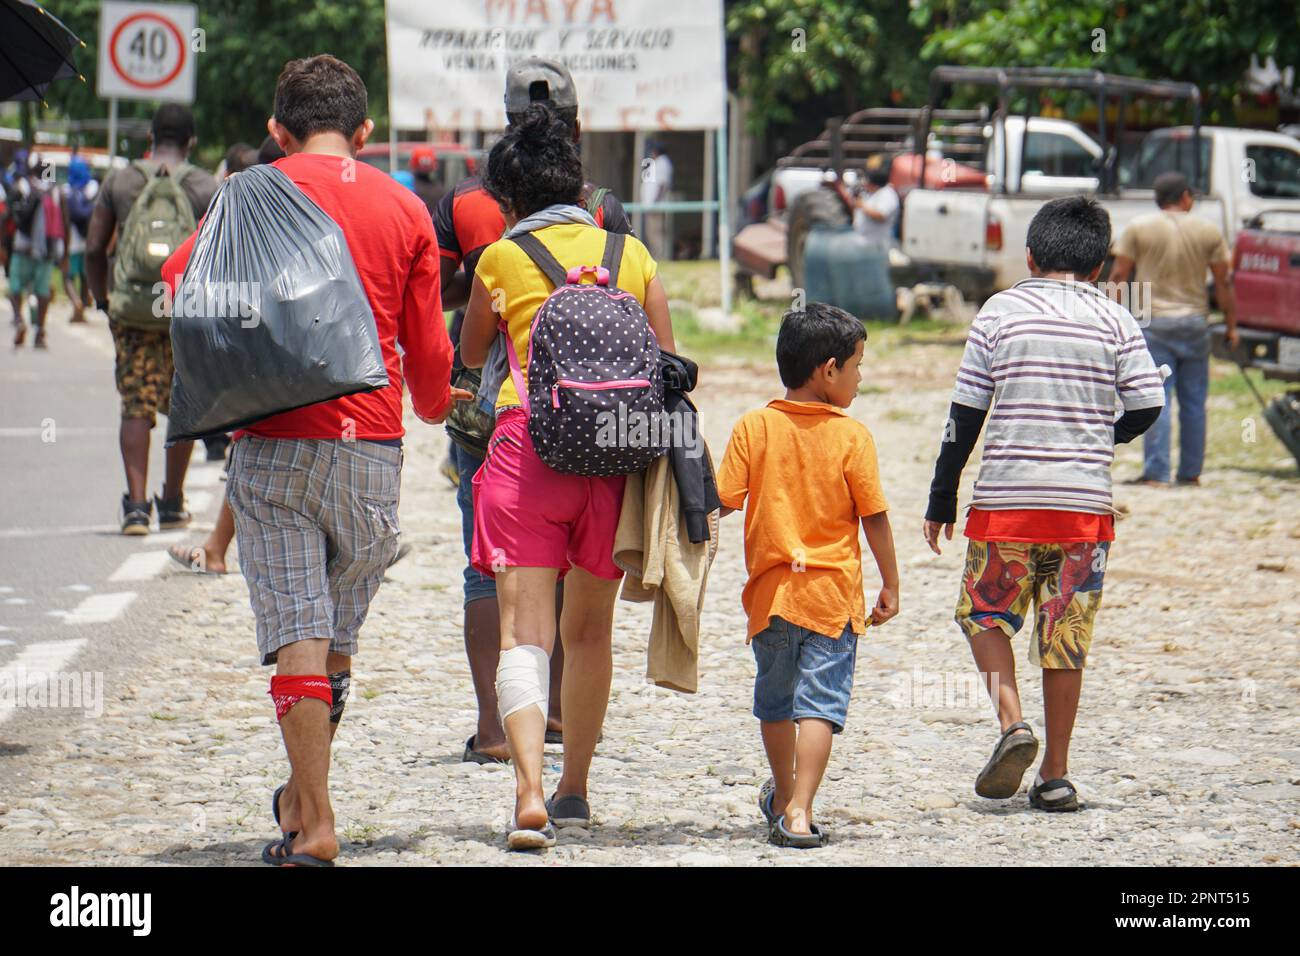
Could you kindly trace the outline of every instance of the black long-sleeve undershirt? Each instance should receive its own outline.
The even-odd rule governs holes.
[[[961,474],[978,439],[988,411],[952,402],[949,412],[949,420],[936,464],[925,519],[931,521],[947,524],[956,522],[958,491]],[[1113,424],[1114,443],[1120,444],[1129,442],[1143,433],[1153,425],[1161,413],[1161,406],[1127,411]]]

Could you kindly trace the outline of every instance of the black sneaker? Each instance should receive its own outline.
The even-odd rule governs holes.
[[[152,506],[149,501],[134,502],[130,501],[127,495],[123,495],[122,502],[123,515],[121,525],[121,534],[135,536],[143,536],[150,533],[150,525]]]
[[[168,530],[184,528],[190,524],[192,515],[184,508],[184,498],[183,493],[169,499],[164,499],[155,495],[154,500],[157,506],[159,530]]]

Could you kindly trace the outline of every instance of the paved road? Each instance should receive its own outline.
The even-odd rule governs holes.
[[[16,687],[19,671],[106,672],[108,679],[128,663],[141,642],[150,641],[149,623],[167,603],[191,599],[192,584],[183,573],[171,575],[164,548],[209,527],[223,489],[219,466],[205,463],[200,446],[191,471],[190,497],[195,529],[127,539],[118,533],[118,504],[125,485],[117,446],[118,400],[113,381],[113,346],[104,317],[97,313],[86,326],[70,326],[65,302],[51,310],[49,351],[37,352],[29,344],[17,351],[9,343],[8,309],[3,309],[5,343],[0,349],[0,687],[0,748],[27,745],[79,717],[77,711],[8,707],[4,689]],[[149,488],[156,493],[162,480],[162,426],[162,419],[151,454]]]

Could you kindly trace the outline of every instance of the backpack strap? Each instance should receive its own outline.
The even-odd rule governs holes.
[[[607,270],[609,275],[608,284],[610,288],[618,288],[618,275],[625,244],[625,235],[621,233],[607,232],[606,236],[604,252],[601,265]]]
[[[526,233],[512,238],[510,240],[520,247],[556,288],[564,287],[567,280],[567,272],[554,256],[534,234]]]

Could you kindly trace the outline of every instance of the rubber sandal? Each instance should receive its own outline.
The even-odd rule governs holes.
[[[773,823],[769,832],[769,843],[784,848],[809,849],[824,847],[829,841],[829,836],[816,824],[810,824],[810,834],[797,834],[790,831],[785,827],[785,815],[781,814]]]
[[[546,729],[544,737],[544,743],[550,745],[563,745],[563,735],[562,730],[558,730]]]
[[[557,792],[545,803],[550,822],[558,828],[574,827],[587,829],[591,828],[591,813],[588,801],[576,795],[559,796]]]
[[[773,802],[776,788],[774,778],[769,777],[760,790],[758,805],[769,827],[775,823],[777,816],[773,807]]]
[[[291,849],[291,838],[286,837],[268,844],[262,849],[262,861],[268,865],[280,867],[290,866],[317,867],[335,867],[334,861],[321,859],[306,853],[293,853]],[[277,853],[276,850],[283,850],[283,853]]]
[[[202,557],[195,557],[204,555],[204,549],[200,546],[189,547],[182,545],[173,545],[166,550],[170,558],[191,573],[206,575],[222,575],[228,572],[221,572],[211,571],[206,568]]]
[[[482,765],[491,764],[509,764],[509,758],[499,758],[474,749],[475,734],[466,740],[461,762],[473,763]]]
[[[975,792],[982,797],[994,799],[1012,798],[1018,790],[1025,771],[1031,766],[1038,752],[1038,741],[1030,726],[1022,721],[1012,725],[1002,733],[991,757],[977,777],[975,784]]]
[[[1038,781],[1030,788],[1028,796],[1030,806],[1048,812],[1073,812],[1080,809],[1077,792],[1074,786],[1068,779],[1058,778],[1046,781]]]
[[[518,828],[516,821],[512,818],[511,829],[507,836],[507,850],[516,851],[547,849],[555,846],[557,841],[556,832],[554,827],[550,821],[540,830]]]
[[[282,793],[287,786],[287,783],[281,785],[273,792],[272,803],[273,817],[278,828],[280,825],[280,812],[279,803]],[[286,832],[281,828],[282,833],[290,840],[294,839],[297,835],[299,831]]]

